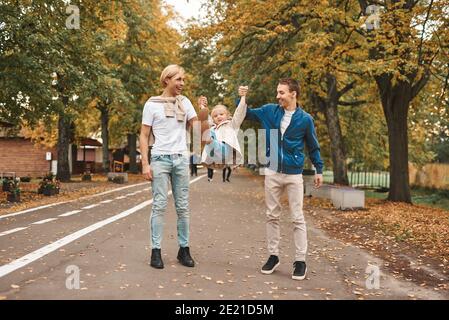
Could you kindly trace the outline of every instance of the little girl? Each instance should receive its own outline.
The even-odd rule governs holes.
[[[235,111],[232,117],[226,106],[222,105],[218,105],[213,108],[211,112],[211,116],[213,123],[209,130],[209,134],[206,132],[207,137],[205,137],[206,143],[202,155],[201,162],[205,163],[208,167],[209,174],[213,167],[223,168],[232,164],[237,164],[241,163],[243,158],[238,140],[238,132],[246,114],[247,107],[246,102],[246,95],[249,88],[241,86],[239,89],[239,94],[241,98],[240,102]],[[207,116],[207,108],[205,104],[201,104],[199,118],[202,122],[206,121]],[[233,155],[235,150],[236,157],[235,162]]]

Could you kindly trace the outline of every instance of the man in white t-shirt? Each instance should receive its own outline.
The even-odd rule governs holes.
[[[160,80],[164,90],[161,96],[150,98],[145,104],[143,112],[140,140],[140,144],[142,159],[142,173],[144,178],[152,182],[153,204],[150,220],[152,252],[150,265],[161,270],[164,266],[161,256],[161,243],[163,231],[164,215],[166,210],[169,182],[171,182],[172,189],[177,215],[177,224],[179,249],[177,258],[181,264],[190,267],[194,267],[194,261],[190,255],[189,244],[189,222],[190,218],[189,207],[189,160],[186,139],[186,131],[197,119],[197,115],[193,106],[189,99],[181,95],[184,84],[185,74],[183,68],[177,65],[170,65],[162,72]],[[148,148],[151,136],[154,140],[151,155],[151,163],[148,158]],[[207,101],[200,99],[200,103],[206,105]]]

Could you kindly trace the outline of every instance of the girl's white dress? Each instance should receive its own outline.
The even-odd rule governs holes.
[[[243,164],[243,157],[239,142],[238,135],[240,127],[246,115],[247,105],[245,99],[241,99],[233,115],[232,119],[223,121],[218,125],[212,125],[211,129],[211,136],[212,142],[204,147],[202,154],[201,162],[211,165],[211,164],[220,165]],[[233,155],[235,150],[236,155],[235,162]]]

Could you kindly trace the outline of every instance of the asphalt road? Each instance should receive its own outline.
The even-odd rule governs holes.
[[[427,299],[448,299],[447,295],[422,287],[412,282],[399,280],[389,274],[382,261],[361,248],[333,239],[316,225],[310,210],[306,210],[309,242],[308,263],[308,277],[302,281],[291,280],[294,252],[291,226],[288,211],[282,216],[281,265],[272,275],[262,275],[259,270],[267,257],[265,241],[265,216],[263,180],[240,169],[231,179],[231,183],[221,183],[221,172],[216,173],[216,179],[209,183],[203,174],[191,180],[190,196],[191,218],[191,253],[197,264],[194,268],[187,268],[177,263],[176,218],[172,197],[170,196],[162,245],[165,269],[157,270],[148,265],[151,251],[150,244],[149,220],[152,201],[150,183],[142,183],[74,201],[17,214],[0,216],[0,299],[213,299]],[[314,210],[314,214],[320,214],[319,210]]]

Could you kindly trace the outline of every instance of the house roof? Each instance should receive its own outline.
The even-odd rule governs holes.
[[[80,141],[80,146],[88,146],[101,147],[102,145],[99,141],[91,138],[82,138]]]

